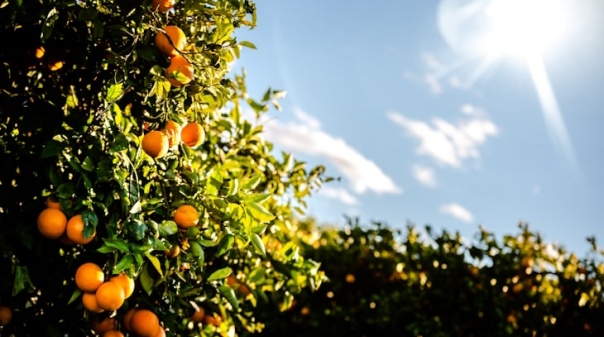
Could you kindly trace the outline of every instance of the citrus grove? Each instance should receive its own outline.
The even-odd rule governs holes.
[[[269,88],[260,100],[249,97],[245,88],[245,74],[232,74],[230,68],[244,47],[255,48],[251,42],[236,40],[236,30],[256,26],[255,4],[249,0],[123,0],[41,1],[43,0],[5,1],[0,8],[0,38],[20,42],[0,48],[0,236],[0,336],[243,336],[263,330],[264,324],[256,313],[261,303],[276,303],[281,310],[289,309],[302,289],[316,290],[324,279],[319,263],[301,256],[299,246],[290,239],[291,219],[304,213],[306,198],[327,179],[322,166],[310,168],[287,153],[276,153],[263,136],[263,127],[251,120],[276,107],[283,92]]]

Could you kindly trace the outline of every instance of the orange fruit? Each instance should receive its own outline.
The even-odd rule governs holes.
[[[37,219],[37,225],[40,232],[45,237],[53,239],[57,239],[61,237],[65,231],[67,224],[67,219],[64,213],[60,210],[52,208],[45,208],[39,215]]]
[[[222,319],[218,314],[214,313],[213,315],[206,315],[204,318],[204,322],[209,325],[214,325],[212,326],[218,327],[221,325],[222,321]]]
[[[202,322],[205,316],[205,311],[202,307],[198,307],[193,314],[190,319],[195,323],[199,323]]]
[[[50,62],[47,64],[48,68],[52,71],[56,71],[62,68],[64,64],[64,62],[62,61],[56,61],[54,62]]]
[[[66,232],[68,238],[77,244],[83,245],[87,244],[93,240],[95,236],[96,232],[94,232],[87,238],[84,237],[83,233],[85,225],[83,219],[81,215],[76,215],[71,217],[67,223]]]
[[[125,299],[129,298],[132,294],[134,290],[135,285],[134,280],[127,275],[122,273],[122,274],[117,275],[110,278],[110,282],[114,282],[116,283],[123,289],[124,293]]]
[[[158,330],[153,336],[154,337],[166,337],[166,334],[164,328],[160,326]]]
[[[96,298],[98,303],[100,307],[109,311],[114,311],[118,309],[124,304],[125,298],[124,289],[118,283],[114,282],[104,282],[96,291]]]
[[[4,326],[8,324],[11,320],[12,316],[12,310],[8,307],[4,306],[0,306],[0,326]]]
[[[102,335],[102,337],[124,337],[124,334],[121,332],[117,330],[111,330],[104,332]]]
[[[174,258],[179,255],[180,251],[180,249],[179,245],[175,244],[177,245],[173,245],[171,248],[164,251],[165,255],[170,258]]]
[[[155,313],[149,310],[145,309],[141,309],[136,311],[130,320],[131,330],[133,332],[140,337],[153,337],[158,331],[160,329],[159,320]]]
[[[153,11],[157,10],[160,12],[164,13],[173,8],[175,1],[176,0],[153,0],[152,5],[152,7],[151,7]]]
[[[166,76],[173,87],[180,87],[188,84],[193,80],[194,76],[194,69],[187,59],[181,55],[176,55],[170,58],[170,65],[166,69]]]
[[[94,312],[99,313],[104,311],[104,309],[99,306],[96,297],[94,293],[90,293],[86,292],[82,294],[82,303],[85,309],[91,312]]]
[[[96,263],[88,262],[83,264],[76,270],[75,277],[75,281],[77,286],[81,291],[86,292],[94,292],[103,284],[104,280],[104,275],[102,270]]]
[[[160,158],[168,152],[169,148],[169,141],[167,135],[160,131],[155,130],[148,133],[143,137],[141,145],[143,149],[147,154],[153,158]]]
[[[44,56],[45,52],[45,48],[43,46],[39,46],[35,51],[35,56],[37,59],[41,59]]]
[[[200,145],[204,142],[205,138],[205,133],[203,127],[198,123],[193,122],[188,124],[182,128],[181,133],[181,139],[183,143],[189,147],[196,147]]]
[[[158,31],[155,38],[155,44],[158,49],[164,54],[168,56],[174,56],[179,54],[179,51],[181,51],[185,48],[187,44],[186,37],[185,33],[178,27],[173,25],[169,25],[164,27],[163,31]]]
[[[51,197],[48,197],[46,200],[46,207],[48,208],[57,209],[61,210],[61,206],[59,202],[55,200]]]
[[[132,331],[131,322],[133,316],[136,311],[138,311],[138,309],[134,307],[132,307],[124,314],[123,319],[123,324],[125,328],[129,331]]]
[[[115,318],[111,317],[106,317],[104,318],[93,318],[91,325],[92,330],[96,332],[98,334],[102,334],[108,331],[113,330],[116,328],[116,322]]]
[[[185,204],[178,207],[174,214],[174,220],[178,227],[183,229],[191,227],[196,226],[199,220],[199,215],[197,211],[193,206]]]
[[[168,142],[169,148],[173,148],[174,147],[180,143],[180,135],[181,129],[180,125],[175,122],[171,120],[167,120],[165,128],[164,131],[168,138]]]

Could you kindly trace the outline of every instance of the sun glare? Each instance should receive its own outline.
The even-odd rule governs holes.
[[[484,45],[479,48],[488,54],[515,56],[523,58],[537,54],[541,55],[553,47],[564,38],[566,29],[566,10],[560,1],[534,0],[492,0],[486,4],[484,11],[486,22],[485,33],[482,41]]]
[[[557,99],[545,67],[544,58],[554,53],[564,45],[565,39],[571,35],[572,13],[572,0],[442,0],[438,9],[438,23],[442,36],[452,49],[464,56],[464,60],[455,66],[445,70],[441,77],[472,62],[478,62],[470,74],[468,81],[471,85],[503,58],[517,59],[526,67],[532,79],[546,125],[558,150],[560,150],[571,168],[575,177],[580,178],[578,167]]]

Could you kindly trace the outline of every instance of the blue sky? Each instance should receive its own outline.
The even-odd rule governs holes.
[[[471,239],[480,225],[499,235],[517,232],[517,223],[526,221],[548,241],[557,242],[581,255],[587,250],[586,237],[594,234],[604,244],[604,93],[604,7],[599,0],[556,0],[564,6],[563,21],[548,30],[565,28],[554,35],[550,44],[530,53],[493,34],[498,29],[517,40],[524,39],[533,27],[508,34],[508,26],[523,27],[517,20],[534,22],[548,13],[534,0],[537,7],[514,13],[512,25],[500,23],[502,9],[475,11],[471,20],[459,19],[467,10],[494,0],[391,1],[258,1],[258,28],[238,31],[237,39],[253,41],[258,50],[245,49],[232,71],[245,67],[250,95],[259,98],[268,87],[286,90],[288,95],[281,100],[282,112],[271,111],[263,122],[267,140],[311,165],[324,163],[329,174],[342,180],[328,184],[309,200],[309,213],[322,222],[345,223],[344,215],[360,217],[364,222],[376,220],[403,227],[407,222],[458,231]],[[488,13],[488,28],[479,20]],[[494,42],[498,49],[490,45],[478,41]],[[541,13],[530,17],[530,10]]]

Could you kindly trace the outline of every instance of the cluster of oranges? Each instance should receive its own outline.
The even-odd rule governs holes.
[[[107,282],[102,269],[96,264],[92,262],[86,262],[77,269],[75,275],[75,282],[77,287],[83,292],[82,299],[83,306],[89,311],[99,313],[105,311],[116,311],[123,305],[125,300],[132,295],[135,286],[134,280],[125,274],[120,274],[112,276]]]
[[[51,239],[60,239],[62,243],[69,244],[74,244],[85,245],[92,241],[96,233],[94,232],[86,238],[84,235],[84,230],[85,224],[81,214],[77,214],[68,219],[62,210],[59,202],[54,200],[49,197],[46,202],[46,208],[38,215],[37,222],[37,226],[40,233],[44,236]]]
[[[196,122],[187,123],[183,128],[177,123],[171,120],[167,120],[164,130],[154,130],[150,131],[144,135],[141,144],[143,150],[151,157],[156,159],[162,157],[171,149],[182,143],[191,148],[195,148],[202,144],[205,139],[205,132],[202,126]]]
[[[164,328],[160,324],[159,318],[157,316],[153,311],[146,309],[132,308],[127,311],[123,318],[124,328],[139,337],[165,337],[166,335]]]

